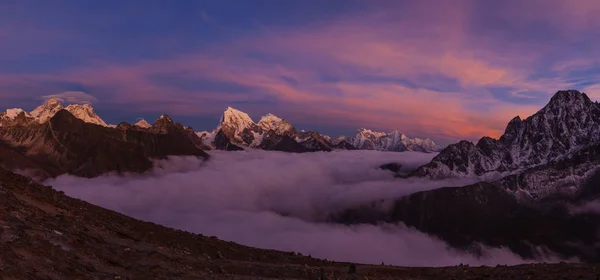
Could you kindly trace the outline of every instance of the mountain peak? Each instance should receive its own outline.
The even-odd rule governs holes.
[[[160,117],[155,120],[153,124],[149,127],[149,131],[160,134],[166,134],[173,129],[176,129],[175,124],[171,117],[167,115],[161,115]]]
[[[58,99],[48,99],[42,104],[30,112],[30,115],[34,118],[38,120],[38,122],[43,123],[47,121],[52,117],[59,111],[64,108]]]
[[[264,120],[266,121],[267,120],[274,120],[281,121],[282,119],[271,113],[267,113],[269,114],[264,115],[259,122],[260,122]]]
[[[8,109],[4,112],[0,113],[0,126],[25,125],[27,125],[31,123],[36,121],[29,113],[19,108],[11,108],[13,109]]]
[[[584,105],[588,105],[593,103],[588,96],[584,93],[580,92],[576,90],[561,90],[556,92],[550,100],[546,107],[547,108],[560,107],[567,106],[571,106],[579,104]]]
[[[555,93],[547,105],[539,111],[523,120],[518,116],[512,119],[508,124],[503,135],[497,140],[486,137],[482,138],[475,147],[453,144],[443,151],[421,170],[429,175],[459,176],[470,175],[482,176],[488,174],[498,174],[508,172],[513,172],[550,163],[572,154],[592,143],[600,142],[600,106],[596,103],[592,102],[586,94],[575,90],[562,90]]]
[[[371,135],[374,137],[382,137],[387,135],[387,133],[383,132],[376,132],[369,129],[363,128],[359,128],[357,132],[358,134],[367,135]]]
[[[24,113],[26,116],[30,114],[23,111],[25,110],[23,110],[19,108],[13,108],[11,109],[7,109],[3,115],[7,118],[11,119],[15,119],[19,114]]]
[[[288,122],[283,119],[276,116],[270,113],[261,118],[261,119],[258,123],[258,125],[262,130],[266,132],[266,131],[273,130],[276,134],[281,135],[286,135],[295,133],[294,127]]]
[[[169,115],[164,114],[160,116],[155,122],[156,125],[156,122],[161,122],[174,123],[172,119]]]
[[[86,122],[95,124],[107,127],[107,124],[95,113],[93,107],[88,104],[82,104],[84,105],[76,104],[71,104],[64,108],[76,117]]]
[[[255,124],[248,114],[239,110],[235,109],[231,107],[227,107],[223,114],[219,123],[220,126],[225,125],[229,125],[241,128],[249,127]]]
[[[150,128],[151,126],[145,119],[141,119],[133,125],[143,128]]]

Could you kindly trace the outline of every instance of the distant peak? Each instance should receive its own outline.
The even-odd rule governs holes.
[[[556,92],[549,102],[549,105],[559,105],[563,104],[582,103],[592,103],[588,96],[584,93],[580,92],[577,90],[561,90],[557,92]]]
[[[55,115],[59,110],[63,109],[63,107],[59,99],[48,99],[43,103],[30,112],[31,116],[35,118],[41,123],[45,122]]]
[[[261,122],[272,121],[270,122],[277,121],[283,121],[283,119],[278,117],[277,116],[270,113],[267,113],[269,114],[263,116],[259,122],[259,123]]]
[[[133,125],[143,128],[148,128],[152,126],[144,119],[141,119]]]
[[[225,124],[229,124],[233,125],[246,127],[254,123],[253,121],[247,113],[241,111],[228,106],[224,112],[219,123],[219,125]]]
[[[157,122],[160,121],[165,121],[170,123],[174,123],[173,122],[172,118],[168,115],[164,114],[160,116],[157,120]]]
[[[243,113],[243,112],[239,110],[229,106],[225,109],[225,112],[232,113],[239,113],[237,112]]]
[[[94,110],[92,106],[86,103],[87,104],[71,104],[66,107],[67,110],[73,109],[77,109],[81,108],[90,111],[94,112],[92,111]]]
[[[95,112],[93,108],[88,104],[71,104],[64,109],[68,111],[72,114],[77,118],[89,123],[97,124],[103,126],[108,126]]]
[[[370,134],[376,137],[382,137],[388,135],[384,132],[376,132],[369,129],[364,128],[360,128],[359,130],[358,128],[358,134]]]

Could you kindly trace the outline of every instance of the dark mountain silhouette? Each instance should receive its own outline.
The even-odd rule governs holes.
[[[0,128],[0,140],[4,148],[1,157],[6,162],[11,162],[3,166],[13,169],[38,169],[46,177],[54,177],[65,173],[85,177],[94,177],[107,172],[144,172],[152,167],[152,159],[163,159],[170,155],[190,155],[208,158],[207,154],[199,148],[181,131],[173,127],[168,127],[156,133],[145,131],[122,124],[117,129],[84,122],[65,110],[60,110],[48,122],[41,124],[17,125]]]

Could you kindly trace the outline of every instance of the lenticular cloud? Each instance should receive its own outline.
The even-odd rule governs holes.
[[[257,247],[299,252],[306,255],[334,260],[378,264],[382,263],[409,266],[444,266],[462,263],[479,264],[516,264],[524,261],[506,250],[489,249],[484,257],[479,258],[447,248],[444,242],[402,225],[370,225],[348,226],[324,223],[326,217],[331,213],[378,199],[393,199],[413,192],[446,186],[463,184],[467,182],[429,181],[422,179],[395,179],[389,171],[377,169],[379,165],[392,162],[401,163],[405,169],[413,169],[431,159],[435,154],[406,152],[402,153],[367,151],[343,151],[296,154],[250,150],[238,152],[211,151],[211,160],[203,162],[191,157],[176,157],[157,162],[153,171],[143,175],[109,176],[88,179],[64,176],[45,182],[70,195],[137,218],[192,232],[218,236],[219,238]]]

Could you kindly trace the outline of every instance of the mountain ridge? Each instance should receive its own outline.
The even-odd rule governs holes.
[[[512,119],[508,124],[503,135],[497,139],[486,137],[481,138],[476,144],[466,141],[462,141],[448,146],[429,163],[419,168],[413,175],[423,177],[437,178],[478,176],[497,175],[514,172],[532,167],[549,163],[569,154],[593,142],[600,140],[600,105],[591,101],[586,94],[575,90],[563,90],[557,92],[543,108],[534,114],[523,120],[518,116]]]
[[[131,125],[121,123],[117,129],[86,122],[76,117],[63,108],[46,122],[23,125],[19,124],[0,129],[0,157],[11,161],[1,163],[11,169],[33,169],[40,178],[54,177],[64,174],[69,174],[85,177],[95,177],[108,172],[144,172],[153,167],[152,159],[163,159],[170,155],[184,155],[195,156],[207,159],[208,155],[190,139],[184,130],[173,125],[165,129],[164,133],[156,133],[139,129],[133,129]]]
[[[337,149],[351,150],[360,149],[401,152],[406,151],[431,152],[437,152],[440,148],[430,139],[409,138],[404,134],[398,131],[393,131],[389,133],[375,132],[363,128],[359,129],[354,137],[350,138],[342,136],[335,139],[327,135],[312,131],[299,131],[290,123],[284,119],[269,113],[261,118],[256,124],[248,114],[228,106],[221,117],[217,128],[211,132],[205,131],[198,133],[206,145],[214,148],[214,135],[221,130],[234,145],[245,147],[266,149],[272,146],[272,143],[261,145],[265,135],[272,130],[277,135],[290,137],[296,142],[307,149],[294,148],[293,151],[331,151]],[[274,138],[271,134],[269,142]],[[286,138],[285,142],[290,142]]]
[[[290,152],[303,152],[364,149],[401,152],[406,151],[431,152],[437,152],[440,148],[430,139],[409,138],[398,131],[387,133],[375,132],[361,128],[353,138],[343,137],[334,138],[314,131],[297,131],[295,127],[286,120],[271,113],[264,115],[257,123],[246,113],[228,106],[224,111],[215,129],[211,131],[193,132],[187,132],[189,138],[205,150],[217,149],[236,150],[241,150],[245,147],[267,150],[276,147],[280,151],[288,151],[283,147],[288,147]],[[65,108],[58,99],[49,99],[29,112],[18,108],[8,109],[0,115],[0,126],[27,125],[34,122],[45,123],[59,111],[65,109],[71,113],[77,118],[86,122],[106,127],[117,128],[117,125],[109,125],[96,114],[93,107],[88,104],[70,104]],[[121,129],[146,129],[151,132],[158,133],[164,133],[143,119],[139,119],[135,124],[123,123],[119,124]],[[285,137],[275,137],[271,135],[267,143],[263,144],[264,138],[272,129],[276,135]],[[363,136],[364,132],[371,133],[377,137]],[[219,131],[223,132],[218,138],[218,146],[216,136]],[[274,145],[283,140],[286,145]],[[294,141],[304,148],[290,142]],[[228,140],[230,144],[223,142]],[[364,144],[366,140],[370,144]],[[365,139],[357,139],[361,137]]]

